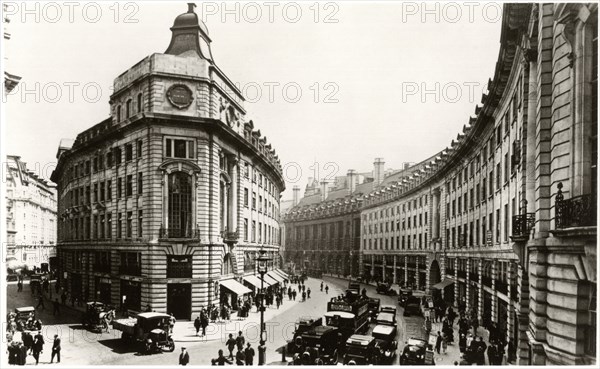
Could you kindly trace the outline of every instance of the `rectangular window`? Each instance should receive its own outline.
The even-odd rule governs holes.
[[[127,175],[126,180],[126,195],[127,197],[132,196],[133,192],[133,176],[131,175]]]
[[[98,157],[94,157],[93,160],[93,165],[92,163],[93,168],[93,172],[95,173],[98,172]]]
[[[115,163],[116,165],[120,165],[122,161],[122,152],[121,148],[117,147],[115,148],[114,149],[114,155]]]
[[[252,201],[252,210],[256,210],[256,192],[253,192],[252,195],[253,196]]]
[[[496,166],[496,190],[499,190],[501,186],[501,166],[499,162]]]
[[[500,216],[500,209],[497,209],[496,212],[496,237],[495,241],[496,243],[500,243],[501,242],[500,237],[501,222],[500,221],[501,217]]]
[[[98,215],[94,215],[93,218],[93,238],[96,239],[98,238],[98,225],[99,227],[98,220]]]
[[[101,182],[100,185],[100,191],[99,193],[100,197],[100,201],[103,202],[105,201],[105,192],[106,190],[105,186],[106,186],[105,182]]]
[[[126,144],[125,147],[125,161],[131,161],[133,157],[133,145],[131,144]]]
[[[132,222],[133,212],[129,211],[131,212],[127,212],[127,221],[126,228],[127,226],[126,232],[126,236],[127,238],[131,238],[132,236]]]
[[[89,175],[90,173],[90,162],[88,159],[85,163],[85,175]]]
[[[99,197],[98,190],[98,183],[94,183],[93,186],[93,200],[94,202],[98,202]]]
[[[118,178],[117,181],[117,199],[122,198],[123,194],[123,187],[122,178]]]
[[[258,205],[259,207],[258,211],[261,212],[262,212],[263,208],[262,203],[263,199],[262,201],[262,196],[259,195],[259,201]]]
[[[101,239],[105,239],[105,226],[106,228],[105,220],[105,216],[106,215],[102,214],[100,216],[100,237]]]
[[[504,242],[508,242],[508,238],[509,222],[509,215],[508,204],[505,204],[504,207]]]
[[[194,140],[178,139],[173,139],[167,138],[165,141],[165,156],[175,158],[183,158],[194,159]]]
[[[246,218],[244,218],[243,229],[243,237],[244,241],[248,241],[248,219]]]
[[[504,157],[504,181],[508,183],[509,177],[510,163],[509,159],[509,155],[507,152]]]
[[[143,212],[142,210],[138,210],[138,212],[137,235],[140,239],[141,238],[143,234]]]
[[[122,213],[118,213],[117,230],[117,238],[121,239],[122,237],[123,221],[122,217]]]
[[[91,204],[91,191],[90,186],[86,186],[86,204]]]
[[[108,213],[107,216],[107,238],[111,239],[112,237],[112,213]]]
[[[138,195],[143,193],[143,174],[142,172],[138,172],[137,179],[137,191]]]
[[[106,164],[108,168],[114,167],[113,166],[113,152],[109,151],[106,155]]]
[[[256,221],[252,221],[251,239],[251,242],[255,242],[256,240]]]
[[[136,158],[139,159],[142,157],[142,145],[143,141],[141,140],[137,140],[136,153]]]
[[[249,206],[249,192],[247,188],[244,188],[244,206],[247,207]]]

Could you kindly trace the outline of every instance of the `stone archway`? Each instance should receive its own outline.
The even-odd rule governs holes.
[[[441,272],[439,264],[437,260],[433,260],[430,266],[429,271],[429,288],[431,289],[432,286],[440,282],[441,282]]]

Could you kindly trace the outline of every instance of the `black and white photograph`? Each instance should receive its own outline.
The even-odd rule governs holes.
[[[598,2],[585,1],[557,2],[424,1],[109,1],[2,1],[2,61],[0,227],[2,238],[0,309],[4,320],[0,366],[159,368],[168,367],[331,365],[342,366],[597,366]]]

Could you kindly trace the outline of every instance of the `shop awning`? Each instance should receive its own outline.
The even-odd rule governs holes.
[[[274,271],[270,271],[272,272],[268,272],[267,275],[268,276],[279,282],[284,282],[284,278]]]
[[[228,279],[230,280],[222,280],[218,283],[222,286],[226,288],[235,294],[239,296],[243,295],[247,293],[251,293],[252,291],[245,286],[233,279]]]
[[[454,283],[454,280],[449,278],[447,278],[442,281],[432,286],[431,288],[441,290],[450,285]]]
[[[261,279],[258,277],[254,275],[251,275],[244,277],[244,280],[252,285],[256,288],[260,289],[261,287]],[[271,284],[266,281],[265,280],[264,285],[265,288],[270,286]]]
[[[290,278],[289,275],[288,275],[280,269],[276,269],[275,272],[284,278],[284,280],[288,280],[289,282]]]
[[[264,278],[265,282],[267,282],[271,285],[275,285],[279,283],[276,279],[272,278],[269,274],[265,274]]]

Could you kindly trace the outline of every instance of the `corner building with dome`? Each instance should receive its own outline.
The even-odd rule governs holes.
[[[110,102],[110,117],[77,135],[75,140],[62,139],[57,153],[58,163],[52,177],[58,188],[58,234],[59,284],[67,293],[84,300],[110,303],[124,310],[141,311],[148,309],[174,314],[178,319],[189,319],[210,303],[228,302],[235,308],[239,297],[243,297],[256,287],[256,258],[261,250],[273,259],[269,267],[270,283],[283,280],[276,270],[280,264],[279,249],[279,213],[280,195],[285,188],[280,161],[275,151],[251,120],[247,120],[243,96],[233,83],[216,65],[212,55],[208,30],[190,4],[187,12],[178,16],[173,24],[171,41],[166,51],[148,56],[116,78]]]

